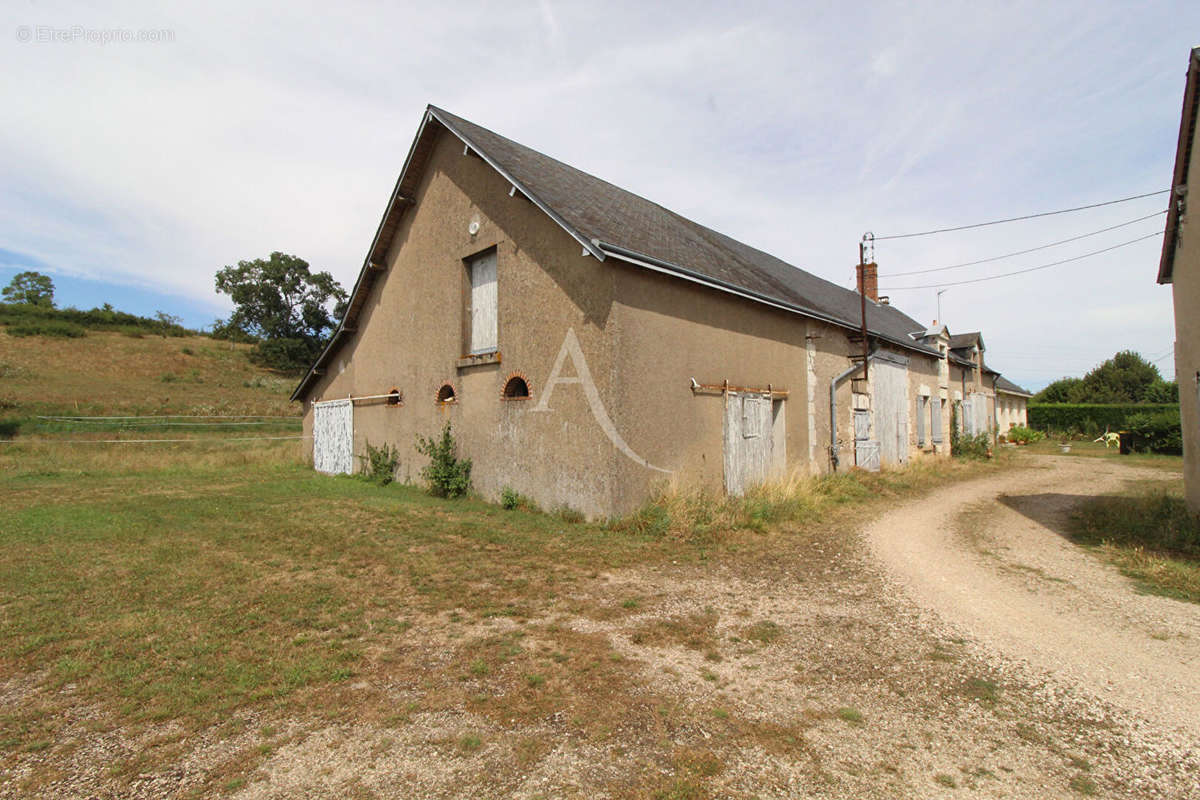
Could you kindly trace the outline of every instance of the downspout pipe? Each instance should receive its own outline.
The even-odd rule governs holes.
[[[837,432],[837,409],[836,394],[839,387],[861,369],[876,354],[878,347],[869,352],[866,360],[859,364],[854,364],[833,379],[830,385],[830,419],[831,441],[830,449],[832,468],[836,472],[839,466],[840,456]]]

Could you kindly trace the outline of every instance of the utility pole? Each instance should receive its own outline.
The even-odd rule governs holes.
[[[867,334],[866,305],[865,262],[865,253],[864,242],[860,240],[859,247],[860,257],[858,265],[858,286],[860,295],[861,317],[861,326],[863,369],[863,380],[868,379],[868,370],[869,348]]]

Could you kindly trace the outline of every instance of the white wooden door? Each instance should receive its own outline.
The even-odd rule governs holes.
[[[742,495],[748,489],[765,481],[769,476],[772,464],[774,438],[772,404],[771,398],[763,395],[729,393],[726,397],[724,460],[726,492],[732,495]]]
[[[331,474],[351,474],[353,470],[353,405],[350,399],[314,403],[313,434],[313,452],[314,468],[318,471]]]
[[[906,463],[908,456],[908,432],[909,410],[907,361],[899,358],[887,360],[881,358],[873,361],[870,367],[870,379],[872,390],[872,407],[876,437],[880,444],[880,459],[883,464],[892,465]]]
[[[988,416],[988,403],[987,396],[982,393],[973,393],[971,397],[971,404],[973,423],[973,434],[977,435],[983,433],[988,433],[990,429]]]
[[[496,250],[474,258],[469,264],[471,284],[471,323],[470,338],[471,354],[491,352],[497,350],[497,300],[497,263]]]

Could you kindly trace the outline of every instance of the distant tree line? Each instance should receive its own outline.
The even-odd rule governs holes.
[[[1034,403],[1111,404],[1144,403],[1161,404],[1178,402],[1178,386],[1175,381],[1167,382],[1161,376],[1157,367],[1135,352],[1126,350],[1119,352],[1080,378],[1066,377],[1051,383],[1033,397]]]
[[[1103,431],[1128,431],[1134,434],[1136,447],[1154,452],[1179,454],[1182,450],[1181,422],[1177,381],[1164,381],[1156,366],[1137,354],[1129,350],[1119,352],[1080,378],[1067,377],[1053,382],[1035,395],[1027,411],[1031,427],[1065,435],[1077,434],[1094,435]]]
[[[17,274],[6,287],[0,290],[0,323],[10,335],[18,337],[47,336],[74,338],[85,336],[88,330],[109,330],[134,335],[184,336],[192,332],[183,327],[181,318],[159,310],[152,318],[119,311],[109,304],[87,310],[72,307],[56,308],[53,281],[49,276],[36,272],[28,271]]]
[[[226,266],[215,273],[216,292],[230,296],[235,308],[229,318],[216,320],[210,335],[214,338],[252,344],[250,359],[263,366],[287,372],[305,371],[316,360],[346,310],[348,294],[328,271],[313,272],[308,262],[296,256],[276,251],[264,258],[238,262],[236,266]],[[0,323],[14,336],[85,336],[88,329],[118,330],[134,335],[149,333],[178,336],[196,332],[185,329],[180,318],[160,311],[152,318],[117,311],[109,304],[86,311],[74,308],[56,309],[53,282],[49,276],[33,271],[20,272],[0,292]]]

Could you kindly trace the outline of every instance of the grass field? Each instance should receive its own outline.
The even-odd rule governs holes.
[[[1163,455],[1148,453],[1134,453],[1127,455],[1121,455],[1116,447],[1107,447],[1102,443],[1086,440],[1069,441],[1070,450],[1067,454],[1062,452],[1062,444],[1056,439],[1052,438],[1010,449],[1033,455],[1057,455],[1080,458],[1099,458],[1110,459],[1127,464],[1145,467],[1151,467],[1173,471],[1182,471],[1182,457],[1174,455]]]
[[[583,588],[614,569],[768,558],[786,543],[778,536],[807,537],[922,486],[994,469],[994,465],[948,463],[910,472],[852,475],[778,488],[734,505],[703,496],[665,497],[640,516],[612,526],[565,520],[552,514],[509,511],[474,500],[441,501],[416,488],[317,475],[303,464],[295,441],[257,445],[172,445],[136,450],[123,446],[63,453],[52,441],[36,441],[0,451],[0,547],[6,555],[0,567],[0,658],[9,696],[19,686],[22,702],[5,704],[0,726],[0,759],[70,750],[73,709],[86,708],[94,731],[175,731],[153,746],[108,767],[107,778],[119,787],[178,756],[181,739],[222,727],[249,709],[285,716],[319,708],[327,721],[398,725],[413,714],[464,713],[500,728],[525,728],[552,714],[565,715],[582,735],[605,741],[624,737],[668,766],[691,796],[700,796],[706,755],[662,749],[654,738],[681,725],[716,724],[711,711],[647,694],[608,637],[583,633],[563,620],[633,615],[647,599],[593,600]],[[206,778],[201,795],[241,784],[270,749],[243,753]],[[794,733],[732,719],[721,724],[733,738],[774,747]],[[687,636],[690,628],[712,629],[717,619],[702,614],[697,619],[649,625],[641,636]],[[745,640],[765,646],[780,631],[747,619]],[[632,795],[661,785],[650,766],[629,778]],[[521,734],[528,759],[546,754],[552,738]],[[376,686],[412,686],[412,701],[385,700]],[[31,792],[59,774],[50,767],[23,776]],[[479,733],[468,731],[448,747],[471,750]],[[717,660],[721,645],[711,641],[704,649]]]
[[[34,418],[39,415],[285,415],[298,417],[298,409],[287,402],[296,379],[267,371],[250,363],[246,356],[248,347],[201,337],[132,336],[113,332],[92,331],[84,338],[14,337],[0,329],[0,419],[16,419],[39,430]]]

